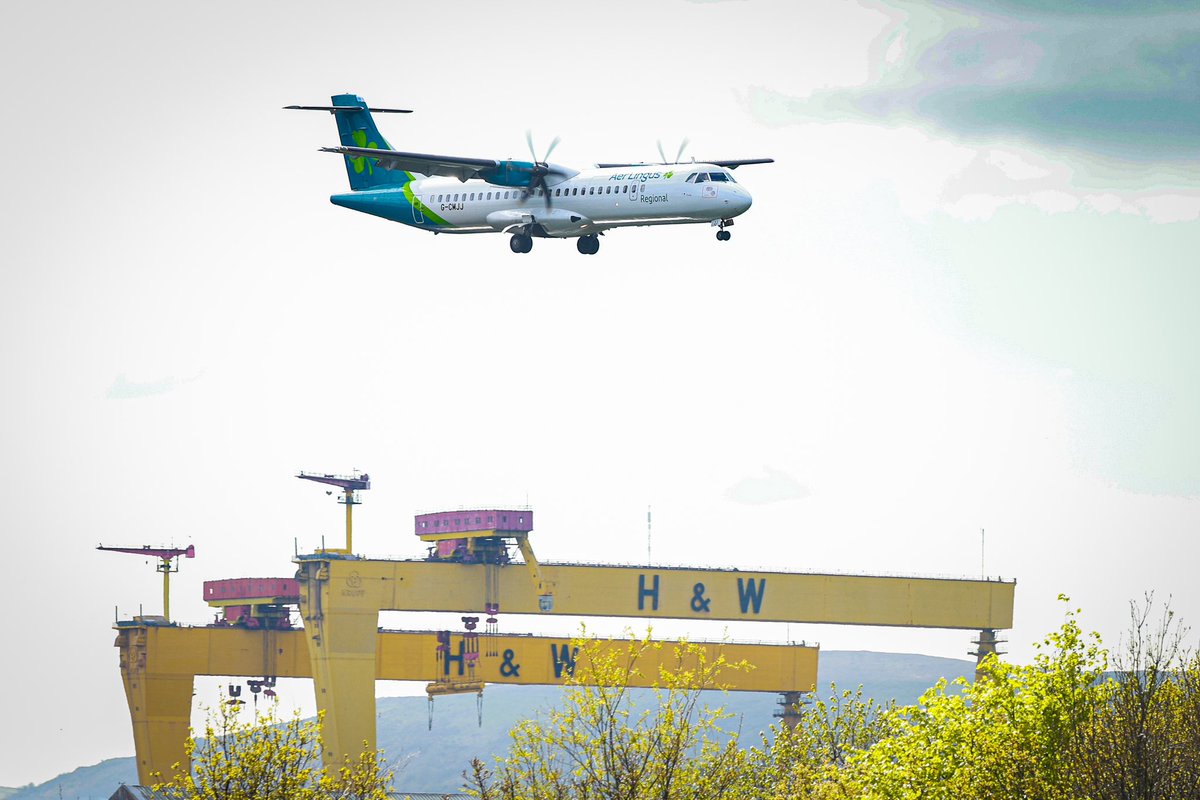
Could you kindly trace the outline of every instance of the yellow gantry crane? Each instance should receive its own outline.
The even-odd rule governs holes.
[[[144,783],[183,759],[194,675],[254,675],[312,677],[318,710],[324,714],[323,760],[332,767],[376,742],[375,683],[376,679],[424,680],[430,695],[479,690],[487,683],[561,683],[575,659],[569,640],[498,633],[495,622],[502,604],[506,614],[578,617],[597,616],[648,619],[759,621],[962,629],[979,632],[977,655],[995,652],[997,631],[1012,627],[1015,582],[985,579],[952,579],[655,566],[600,566],[538,562],[530,544],[532,509],[464,510],[417,515],[414,534],[429,546],[426,558],[391,560],[363,558],[352,554],[351,506],[358,502],[355,492],[369,488],[369,476],[302,473],[297,477],[343,488],[347,529],[346,547],[295,555],[295,578],[240,578],[205,583],[205,600],[224,609],[224,618],[208,628],[157,627],[144,621],[117,622],[121,669],[134,729],[140,779]],[[735,689],[778,692],[783,696],[785,723],[802,694],[815,688],[818,650],[810,645],[741,645],[725,642],[711,645],[732,660],[745,658],[757,669],[737,676]],[[384,632],[379,627],[380,611],[463,613],[464,631]],[[304,629],[292,628],[292,609],[298,608]],[[478,632],[479,612],[487,613],[487,627]],[[514,547],[525,563],[511,560]]]

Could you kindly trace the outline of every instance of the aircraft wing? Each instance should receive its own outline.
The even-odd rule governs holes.
[[[320,148],[324,152],[334,152],[353,158],[367,157],[377,161],[380,167],[390,170],[400,170],[431,175],[454,177],[462,181],[480,177],[481,171],[494,170],[500,167],[501,162],[495,160],[424,154],[381,149],[339,146]]]
[[[696,160],[692,162],[678,162],[674,164],[621,163],[600,163],[595,166],[599,168],[643,167],[658,166],[686,167],[692,164],[711,164],[732,169],[744,165],[774,163],[774,158],[758,158],[756,159],[714,160]]]

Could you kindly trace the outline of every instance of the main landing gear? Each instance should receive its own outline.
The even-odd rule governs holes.
[[[577,248],[580,253],[586,255],[592,255],[598,252],[600,245],[598,237],[594,234],[577,238]]]
[[[510,249],[515,253],[527,253],[531,252],[533,244],[533,240],[530,235],[522,233],[514,233],[510,240]]]

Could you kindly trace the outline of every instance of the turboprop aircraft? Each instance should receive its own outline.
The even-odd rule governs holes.
[[[530,253],[534,238],[576,238],[578,252],[589,255],[599,252],[599,236],[611,228],[646,225],[708,223],[718,228],[717,240],[728,241],[734,218],[750,208],[752,195],[734,179],[731,170],[743,165],[774,162],[767,158],[666,163],[603,163],[581,171],[547,161],[557,138],[540,161],[529,144],[533,161],[499,160],[403,152],[392,149],[375,125],[372,113],[411,113],[404,109],[371,108],[359,95],[333,95],[331,106],[286,106],[290,109],[330,112],[336,119],[341,145],[320,150],[343,155],[352,192],[330,196],[334,204],[436,233],[508,233],[513,253]]]

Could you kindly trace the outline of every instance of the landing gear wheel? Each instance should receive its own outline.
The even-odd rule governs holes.
[[[577,241],[577,249],[581,254],[592,255],[598,252],[600,244],[598,238],[594,235],[580,237]]]
[[[719,241],[727,241],[731,239],[731,234],[729,231],[722,229],[717,232],[716,237]]]
[[[531,252],[533,244],[532,237],[528,235],[519,233],[513,235],[510,240],[510,249],[515,253],[527,253]]]

